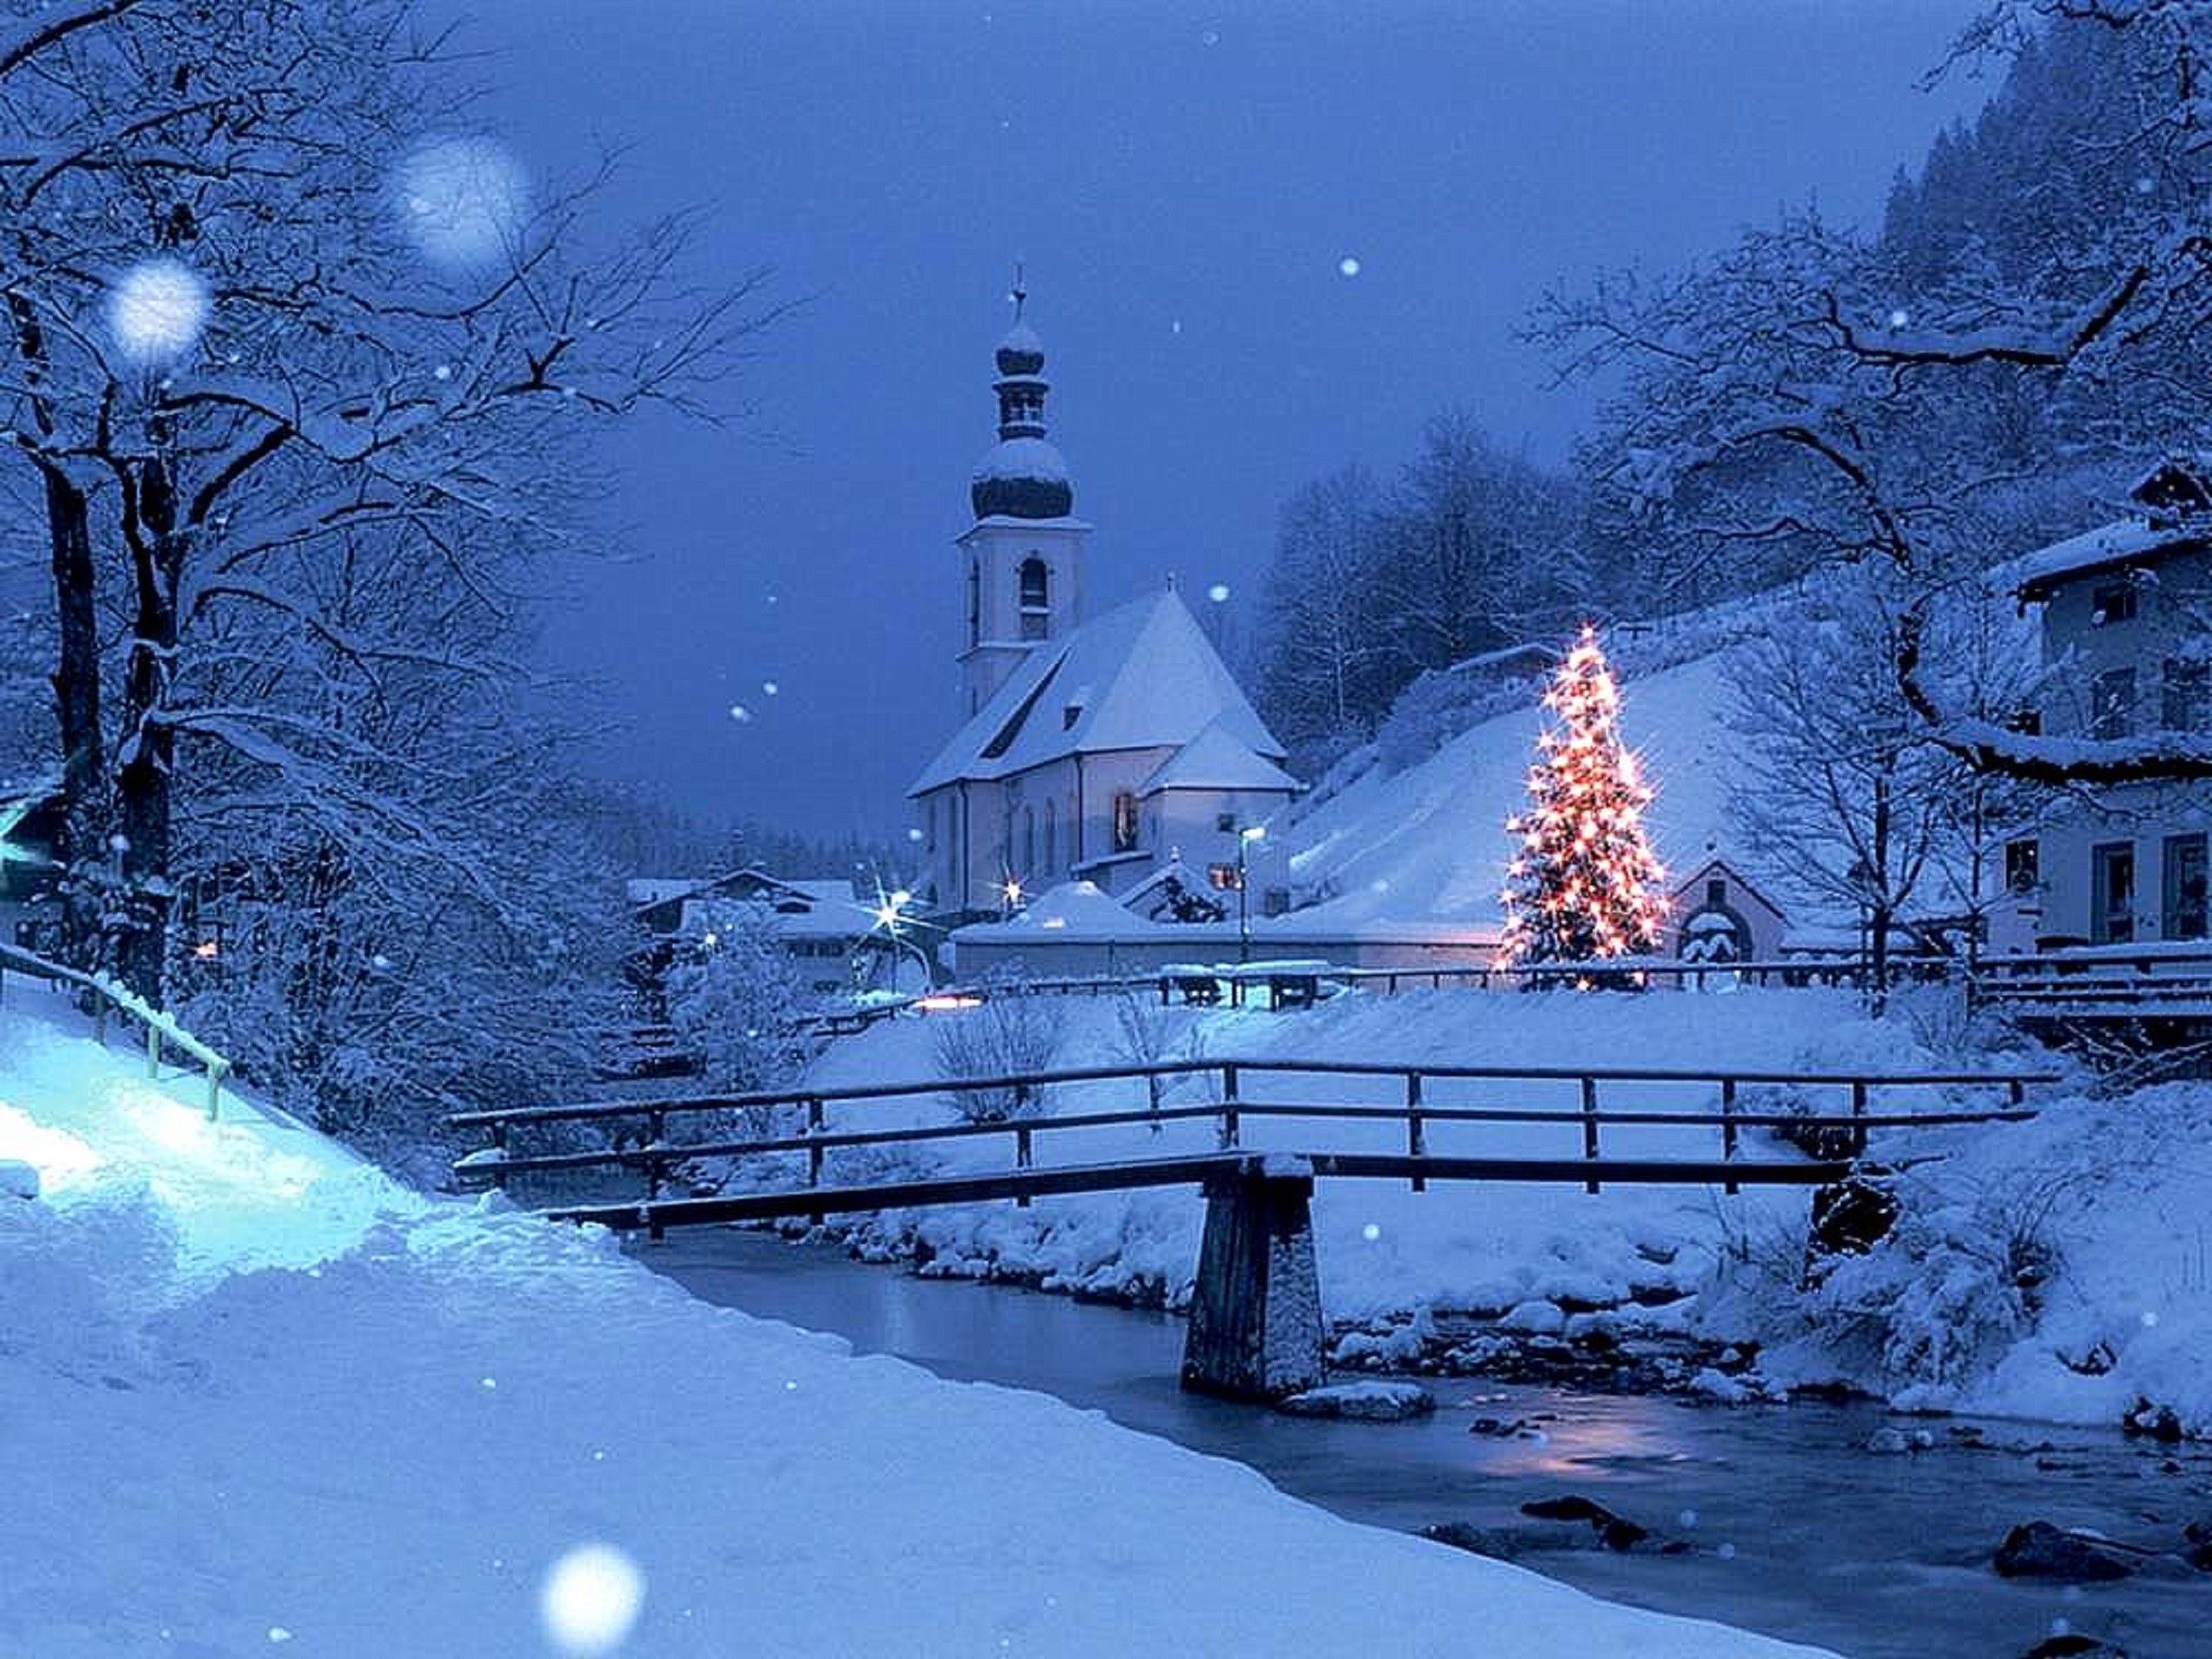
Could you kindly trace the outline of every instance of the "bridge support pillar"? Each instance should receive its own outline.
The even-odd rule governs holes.
[[[1323,1381],[1323,1332],[1310,1214],[1311,1174],[1240,1173],[1217,1177],[1205,1185],[1207,1213],[1181,1370],[1183,1388],[1241,1399],[1272,1400],[1317,1386]]]

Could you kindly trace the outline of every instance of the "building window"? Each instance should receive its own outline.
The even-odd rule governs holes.
[[[2202,939],[2207,937],[2208,904],[2207,836],[2202,832],[2166,837],[2164,846],[2163,937],[2171,939]]]
[[[2099,844],[2092,849],[2093,871],[2091,927],[2094,944],[2131,944],[2134,936],[2134,849],[2132,842]]]
[[[1225,834],[1235,834],[1238,829],[1236,815],[1233,812],[1224,812],[1217,814],[1216,827],[1218,832]]]
[[[1037,871],[1037,833],[1036,815],[1033,808],[1024,808],[1021,874],[1028,875]]]
[[[980,562],[971,559],[968,574],[968,631],[969,643],[971,647],[981,643],[982,584]]]
[[[2032,838],[2006,842],[2004,850],[2005,891],[2016,895],[2032,893],[2039,886],[2039,842]]]
[[[926,813],[926,850],[933,855],[938,849],[938,800],[933,797],[927,802]]]
[[[1139,812],[1137,798],[1133,791],[1122,791],[1116,793],[1113,798],[1113,851],[1118,855],[1136,850],[1139,839]]]
[[[2090,737],[2102,741],[2126,738],[2133,731],[2135,695],[2135,674],[2133,668],[2119,668],[2097,675],[2092,683]]]
[[[1048,635],[1051,575],[1043,559],[1033,555],[1022,562],[1018,572],[1018,598],[1020,614],[1020,637],[1026,640],[1042,640]]]
[[[1208,867],[1208,884],[1216,891],[1236,891],[1239,885],[1237,866],[1233,862],[1214,862]]]
[[[1726,885],[1724,879],[1712,879],[1707,881],[1706,890],[1706,906],[1717,908],[1725,906],[1726,899]]]
[[[2138,615],[2137,593],[2131,579],[2123,578],[2115,582],[2101,584],[2092,590],[2090,623],[2093,627],[2131,620]]]
[[[2182,734],[2206,730],[2212,713],[2212,664],[2199,661],[2169,659],[2164,662],[2163,671],[2162,724],[2164,729]]]
[[[1044,829],[1043,868],[1047,874],[1056,873],[1058,867],[1058,829],[1056,804],[1049,798],[1044,807]]]

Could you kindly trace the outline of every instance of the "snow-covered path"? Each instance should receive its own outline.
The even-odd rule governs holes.
[[[0,1652],[35,1656],[416,1655],[976,1655],[1498,1654],[1744,1659],[1811,1650],[1609,1605],[1516,1568],[1338,1520],[1280,1495],[1250,1471],[1125,1431],[1040,1395],[944,1382],[898,1361],[852,1357],[842,1343],[700,1304],[625,1259],[610,1242],[497,1209],[416,1199],[296,1130],[238,1119],[212,1129],[111,1057],[22,1011],[0,1012],[0,1154],[41,1168],[44,1200],[0,1199],[0,1459],[7,1470]],[[561,1635],[540,1618],[545,1574],[568,1551],[611,1544],[643,1573],[644,1608],[626,1644]]]

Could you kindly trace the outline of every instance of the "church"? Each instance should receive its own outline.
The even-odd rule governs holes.
[[[1267,728],[1173,586],[1092,617],[1086,613],[1091,524],[1076,518],[1069,468],[1046,435],[1045,353],[1016,296],[1015,324],[995,349],[998,439],[971,476],[972,525],[955,542],[963,618],[959,728],[912,785],[928,874],[925,890],[938,913],[965,918],[1007,914],[1033,893],[1075,880],[1120,896],[1179,865],[1233,889],[1242,836],[1290,800],[1301,786],[1281,766],[1287,752]]]

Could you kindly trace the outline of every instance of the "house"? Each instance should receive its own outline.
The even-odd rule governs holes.
[[[1073,489],[1065,460],[1046,438],[1043,346],[1019,313],[996,350],[999,439],[971,477],[972,526],[957,540],[965,618],[961,726],[911,786],[928,873],[924,887],[938,914],[963,918],[1003,916],[1027,894],[1071,881],[1088,881],[1109,897],[1122,895],[1178,859],[1233,886],[1243,837],[1292,798],[1301,785],[1281,768],[1286,751],[1266,728],[1173,585],[1091,619],[1085,613],[1090,524],[1072,517]]]
[[[645,995],[652,1018],[665,1019],[660,991],[667,968],[683,947],[711,949],[719,933],[739,927],[761,927],[798,964],[804,986],[822,996],[849,992],[856,987],[855,961],[866,971],[871,937],[878,932],[874,909],[861,903],[851,881],[843,880],[787,880],[748,868],[711,879],[637,879],[626,884],[635,925],[646,938],[633,958],[630,978]]]
[[[2044,658],[2054,671],[2036,718],[2044,735],[2117,741],[2212,733],[2212,457],[2163,461],[2133,489],[2127,517],[2035,552],[2005,568],[2003,576],[2023,606],[2040,607]],[[2006,890],[2031,912],[2035,941],[2041,946],[2203,940],[2207,938],[2208,830],[2212,830],[2212,784],[2191,783],[2119,786],[2060,801],[2041,834],[2006,844],[2001,875]]]
[[[1681,961],[1714,962],[1779,961],[1789,923],[1784,912],[1729,862],[1711,856],[1676,883],[1669,899],[1667,953]]]

